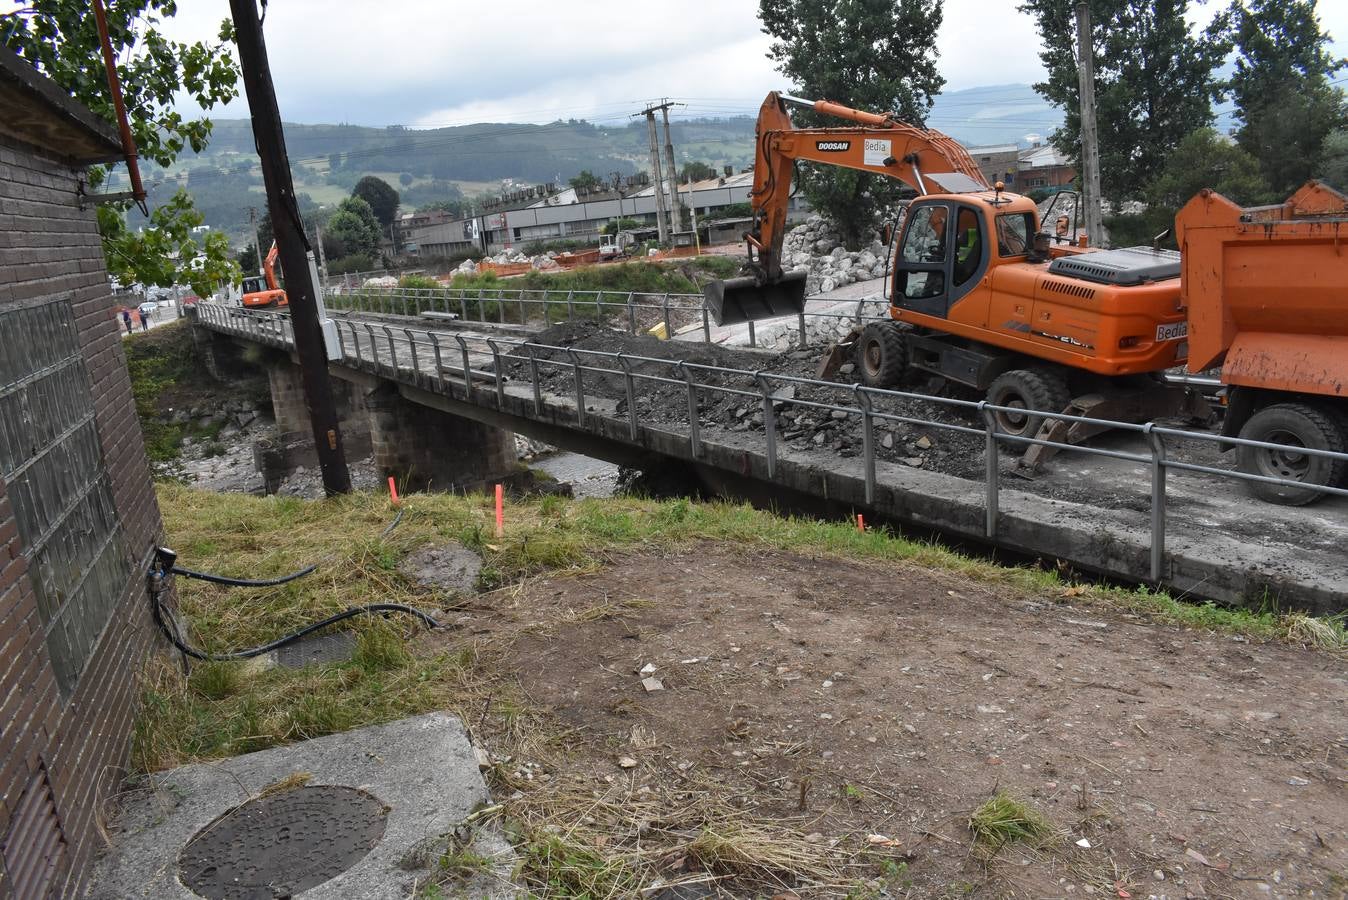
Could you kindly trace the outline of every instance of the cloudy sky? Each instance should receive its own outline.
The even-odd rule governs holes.
[[[765,55],[769,40],[760,30],[754,0],[693,0],[613,4],[579,0],[521,0],[473,4],[448,0],[384,0],[376,3],[335,0],[270,0],[264,28],[282,116],[292,122],[424,126],[506,121],[542,122],[571,117],[602,121],[623,120],[650,98],[667,97],[687,103],[684,115],[719,115],[755,111],[766,91],[786,85]],[[947,90],[1038,80],[1042,73],[1032,19],[1016,11],[1014,0],[945,0],[945,22],[937,45]],[[178,15],[164,30],[182,40],[210,37],[229,12],[227,0],[180,0]],[[1335,52],[1348,55],[1348,2],[1320,2],[1322,25],[1337,38]],[[213,114],[221,119],[247,116],[243,98]],[[1212,3],[1196,8],[1193,18],[1206,21],[1218,4]]]

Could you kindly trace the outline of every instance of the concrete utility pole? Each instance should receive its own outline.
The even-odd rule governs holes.
[[[642,112],[647,117],[654,193],[656,201],[658,237],[661,244],[666,244],[670,238],[666,222],[666,207],[660,170],[660,162],[657,133],[654,115],[655,108],[651,107]]]
[[[676,232],[684,230],[683,218],[678,193],[677,165],[675,160],[671,137],[669,119],[669,108],[672,104],[666,100],[660,107],[662,112],[665,140],[665,151],[669,185],[671,232]]]
[[[316,452],[327,494],[350,493],[351,487],[328,370],[328,361],[309,260],[310,247],[299,215],[262,29],[255,0],[230,0],[243,78],[273,226],[283,271],[289,274],[286,289],[306,405],[312,425]]]
[[[1092,37],[1089,4],[1081,0],[1076,5],[1077,41],[1082,149],[1082,195],[1084,199],[1084,216],[1089,245],[1100,248],[1104,241],[1101,205],[1101,186],[1094,88]]]

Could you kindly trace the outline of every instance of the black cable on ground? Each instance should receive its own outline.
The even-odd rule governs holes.
[[[283,584],[311,574],[318,566],[312,565],[280,578],[263,580],[238,579],[176,567],[176,552],[161,547],[157,553],[157,567],[151,571],[149,587],[153,619],[166,637],[184,656],[203,661],[229,661],[256,657],[298,641],[319,630],[354,616],[391,612],[398,612],[415,616],[432,629],[441,627],[437,620],[416,608],[396,603],[376,603],[353,607],[318,621],[263,645],[219,654],[209,653],[193,647],[182,638],[175,624],[171,626],[164,606],[160,599],[167,577],[175,574],[228,586],[263,587]],[[395,517],[379,536],[381,540],[393,531],[402,519],[404,510],[400,507]]]
[[[312,573],[317,569],[317,564],[313,564],[293,573],[273,579],[259,580],[238,579],[225,576],[201,572],[174,566],[169,571],[174,574],[218,584],[229,586],[262,587],[280,585],[297,579]]]

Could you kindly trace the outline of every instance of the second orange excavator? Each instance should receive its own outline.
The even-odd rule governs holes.
[[[285,292],[279,284],[276,272],[276,268],[279,252],[274,240],[263,263],[263,275],[248,276],[243,279],[242,305],[247,308],[275,308],[288,306],[288,300]]]

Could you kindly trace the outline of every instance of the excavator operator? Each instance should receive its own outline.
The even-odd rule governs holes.
[[[978,269],[981,259],[981,233],[976,214],[968,209],[960,209],[956,222],[957,249],[953,275],[955,287],[967,282]]]

